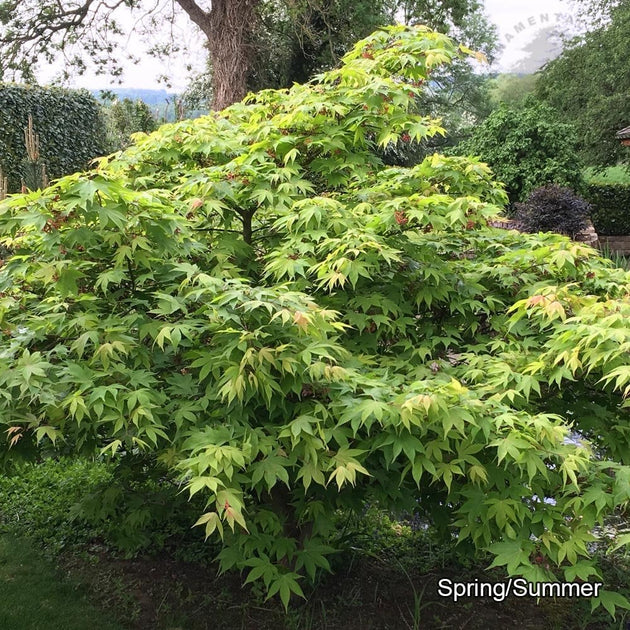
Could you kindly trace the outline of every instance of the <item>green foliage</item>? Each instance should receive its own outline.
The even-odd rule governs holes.
[[[70,512],[72,518],[85,523],[91,528],[94,537],[98,537],[115,550],[124,552],[129,557],[139,552],[155,554],[166,549],[176,558],[195,561],[199,564],[209,561],[217,551],[207,544],[204,548],[196,531],[191,531],[191,525],[204,506],[201,500],[190,501],[173,475],[162,467],[153,465],[150,459],[139,457],[122,459],[118,466],[110,468],[110,478],[90,488],[72,508]]]
[[[531,232],[548,231],[567,235],[572,237],[588,227],[588,222],[590,207],[586,201],[575,194],[572,190],[554,185],[549,185],[533,191],[524,203],[516,203],[514,218],[521,223],[523,231]]]
[[[23,464],[9,475],[0,476],[0,512],[3,531],[31,538],[54,553],[70,544],[85,543],[101,533],[94,531],[86,522],[71,517],[79,502],[85,499],[86,493],[93,492],[100,486],[112,482],[111,465],[84,460],[61,459],[61,461],[47,460],[38,465]]]
[[[558,120],[551,108],[531,102],[525,107],[515,110],[502,105],[477,127],[471,137],[453,149],[458,155],[469,154],[478,156],[490,165],[497,178],[504,183],[511,203],[525,200],[535,188],[553,183],[577,190],[581,189],[582,177],[580,164],[576,157],[577,136],[573,127]]]
[[[615,136],[616,132],[630,124],[630,101],[627,96],[630,89],[630,62],[627,52],[627,42],[630,35],[630,5],[626,2],[610,3],[609,16],[593,30],[572,41],[558,58],[548,63],[540,74],[536,89],[537,97],[555,109],[564,120],[574,125],[580,137],[577,153],[585,163],[602,169],[607,166],[613,166],[622,161],[628,163],[628,148],[622,146]],[[594,24],[592,17],[588,16],[588,25]]]
[[[587,20],[598,25],[603,23],[610,19],[611,13],[613,11],[623,4],[623,0],[573,0],[573,4],[577,11],[578,16],[583,20]]]
[[[591,217],[597,233],[604,235],[630,235],[630,184],[616,183],[591,183],[586,186],[585,196],[592,205]]]
[[[131,143],[132,133],[149,133],[155,130],[158,125],[148,105],[139,99],[134,101],[125,97],[122,101],[117,100],[104,108],[104,113],[107,136],[106,149],[108,153],[127,148]]]
[[[56,178],[87,167],[89,161],[103,153],[103,123],[97,101],[86,91],[73,91],[56,88],[48,88],[5,84],[0,86],[0,166],[7,177],[10,192],[18,191],[24,178],[24,163],[27,159],[24,131],[28,126],[28,117],[32,116],[33,126],[39,136],[39,152],[46,165],[47,173],[50,178]],[[41,165],[36,165],[36,176],[41,176]]]
[[[503,73],[490,80],[490,98],[494,108],[503,104],[512,109],[516,109],[525,106],[527,99],[535,88],[538,76],[537,74],[529,74],[521,75],[517,74]]]
[[[203,504],[188,501],[178,484],[161,467],[147,466],[143,458],[134,458],[115,467],[111,462],[64,458],[46,459],[41,463],[21,464],[8,475],[0,477],[0,521],[2,530],[16,536],[28,537],[53,554],[63,549],[89,544],[97,540],[116,552],[124,552],[128,557],[139,552],[154,553],[169,549],[176,557],[201,563],[211,557],[211,548],[202,549],[198,536],[190,528]]]
[[[165,126],[90,172],[65,177],[48,189],[8,199],[0,205],[1,240],[15,252],[0,271],[0,417],[8,437],[2,455],[8,460],[40,451],[101,452],[128,463],[142,457],[144,463],[179,475],[189,495],[204,503],[196,524],[224,545],[218,557],[224,570],[238,568],[286,603],[331,563],[337,510],[360,511],[367,500],[421,516],[449,542],[455,534],[462,551],[489,550],[496,565],[533,580],[599,576],[589,552],[595,526],[630,500],[630,444],[625,427],[624,397],[630,388],[630,367],[627,363],[630,275],[599,258],[592,249],[553,234],[533,236],[486,227],[507,199],[487,167],[474,159],[433,155],[411,168],[385,166],[379,151],[402,139],[419,142],[443,131],[437,122],[414,110],[429,72],[461,54],[448,37],[420,28],[397,27],[376,32],[346,55],[343,65],[306,85],[283,91],[265,91],[212,116]]]
[[[343,513],[340,518],[343,527],[342,531],[353,554],[357,552],[368,557],[377,558],[390,568],[422,574],[429,573],[447,565],[469,568],[471,558],[447,541],[439,543],[430,523],[423,519],[418,512],[394,515],[385,511],[376,505],[366,504],[362,512],[354,515],[349,524]],[[350,561],[347,552],[332,559],[334,568],[347,565]],[[479,566],[487,564],[485,556]]]

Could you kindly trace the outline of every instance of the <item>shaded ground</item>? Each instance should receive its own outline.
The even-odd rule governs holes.
[[[5,630],[96,630],[122,630],[121,626],[89,602],[87,590],[70,580],[62,580],[59,572],[27,543],[4,535],[0,540],[0,629]]]
[[[265,602],[260,589],[242,588],[240,575],[217,576],[216,568],[208,565],[220,549],[218,541],[205,542],[198,528],[191,528],[200,508],[180,496],[160,495],[150,483],[135,489],[131,497],[170,506],[166,513],[133,532],[117,529],[115,523],[124,522],[135,504],[131,499],[113,516],[92,522],[75,516],[83,496],[95,497],[99,508],[104,504],[97,489],[111,486],[111,469],[88,461],[49,461],[0,480],[0,630],[378,630],[580,630],[626,630],[630,614],[620,610],[614,624],[604,611],[591,616],[589,600],[552,600],[512,599],[500,603],[487,599],[463,599],[457,603],[438,597],[438,579],[447,578],[460,582],[501,580],[503,575],[498,569],[485,570],[492,558],[478,559],[474,568],[472,556],[442,542],[414,514],[396,518],[376,505],[367,506],[361,515],[339,514],[337,538],[343,551],[330,557],[336,574],[326,576],[313,590],[302,584],[309,600],[296,600],[287,615],[276,600]],[[612,554],[596,553],[607,590],[630,597],[630,557],[621,550]],[[140,549],[140,541],[155,554],[125,561],[115,550],[111,535],[123,532],[129,550]],[[628,530],[627,516],[621,515],[607,525],[622,533]],[[61,570],[43,560],[45,554],[54,557]]]
[[[488,599],[465,599],[455,604],[437,596],[437,580],[443,576],[456,580],[474,580],[476,574],[447,569],[435,573],[415,575],[393,570],[374,560],[363,559],[351,561],[344,572],[328,577],[311,592],[307,602],[298,601],[287,616],[275,602],[265,602],[261,596],[247,587],[243,589],[238,575],[218,576],[215,570],[166,559],[115,560],[102,552],[83,556],[65,554],[60,561],[66,574],[89,585],[94,601],[106,610],[117,610],[120,621],[128,628],[135,630],[209,630],[217,628],[224,630],[428,630],[487,630],[502,629],[543,630],[620,628],[602,616],[591,617],[589,602],[572,600],[543,600],[539,606],[533,599],[510,599],[499,603]]]

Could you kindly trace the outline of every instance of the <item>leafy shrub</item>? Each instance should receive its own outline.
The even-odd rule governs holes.
[[[597,234],[608,235],[630,235],[630,185],[619,183],[606,184],[602,183],[591,183],[586,187],[585,196],[592,206],[591,217]]]
[[[572,190],[555,185],[549,185],[535,190],[530,194],[526,202],[516,204],[514,218],[521,223],[522,228],[528,232],[554,232],[567,235],[572,237],[588,227],[588,222],[590,207],[588,203],[575,194]]]
[[[12,474],[0,476],[0,521],[4,530],[17,534],[31,537],[54,552],[70,544],[85,543],[97,536],[100,532],[91,527],[84,521],[73,519],[71,515],[77,504],[90,492],[112,480],[112,465],[84,460],[62,459],[58,461],[50,459],[36,465],[22,464]]]
[[[615,136],[617,131],[630,123],[630,74],[626,65],[627,55],[627,38],[630,31],[630,6],[628,2],[616,0],[612,2],[591,2],[590,7],[606,7],[600,15],[607,17],[591,24],[585,33],[567,41],[560,55],[546,64],[537,75],[535,98],[547,104],[562,115],[564,120],[575,125],[580,139],[576,155],[580,156],[586,164],[602,168],[628,161],[628,149],[622,145]],[[584,14],[594,17],[595,12]]]
[[[98,102],[87,90],[68,90],[57,88],[0,84],[0,165],[8,180],[10,192],[19,191],[22,177],[21,166],[26,156],[24,141],[24,130],[28,124],[28,116],[32,115],[33,125],[40,139],[40,154],[46,165],[48,175],[52,179],[86,168],[90,161],[104,152],[104,126]]]
[[[216,549],[204,543],[198,531],[191,529],[191,524],[204,506],[199,497],[189,500],[171,474],[141,457],[122,460],[112,471],[111,479],[92,488],[73,507],[71,512],[74,517],[89,524],[108,545],[131,556],[139,552],[153,553],[167,548],[177,557],[201,563],[216,556]]]
[[[190,527],[194,514],[204,507],[186,500],[179,487],[158,468],[144,466],[141,459],[134,461],[135,466],[123,465],[115,466],[109,462],[80,459],[61,458],[17,466],[9,475],[0,476],[0,524],[3,530],[21,536],[28,536],[54,553],[68,546],[87,544],[96,541],[131,556],[139,552],[155,552],[168,547],[177,557],[200,562],[209,557],[212,549],[202,545],[199,534]]]
[[[42,449],[110,454],[118,460],[177,475],[202,506],[197,522],[209,536],[222,539],[221,566],[241,570],[285,602],[330,562],[336,513],[361,511],[369,501],[396,513],[416,514],[450,543],[456,535],[461,550],[490,552],[496,565],[533,580],[590,578],[601,574],[588,552],[594,526],[630,500],[630,444],[622,401],[630,382],[629,275],[599,258],[592,249],[555,234],[528,235],[486,227],[507,199],[487,167],[475,159],[431,155],[412,168],[385,166],[378,151],[397,140],[419,141],[442,130],[436,121],[411,111],[432,69],[460,54],[446,35],[402,26],[376,32],[346,55],[343,66],[287,91],[264,91],[211,116],[164,126],[89,173],[65,177],[46,190],[8,198],[0,206],[0,233],[15,253],[0,270],[0,421],[8,438],[1,451],[6,461]]]
[[[575,130],[571,125],[559,121],[554,111],[548,107],[538,103],[529,103],[520,109],[511,109],[503,105],[498,108],[476,129],[471,137],[454,148],[454,152],[459,155],[476,155],[489,164],[497,178],[504,183],[511,203],[523,202],[534,189],[549,184],[566,186],[579,191],[583,185],[581,162],[576,158],[577,136]]]

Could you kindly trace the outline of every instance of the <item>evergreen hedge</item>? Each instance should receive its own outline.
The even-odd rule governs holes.
[[[630,235],[630,185],[621,183],[593,183],[586,186],[585,197],[592,206],[591,213],[591,219],[598,234],[607,235]]]
[[[32,115],[35,131],[40,137],[40,153],[51,179],[85,169],[91,160],[105,152],[104,140],[105,136],[104,124],[98,101],[86,90],[79,90],[10,84],[0,84],[0,165],[9,182],[9,193],[20,190],[22,175],[22,166],[26,156],[24,140],[24,129],[28,123],[28,116]]]

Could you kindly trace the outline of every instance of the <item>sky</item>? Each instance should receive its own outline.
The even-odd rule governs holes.
[[[559,46],[553,34],[553,30],[565,28],[568,7],[567,0],[485,0],[486,12],[492,21],[497,25],[503,50],[494,66],[497,71],[533,71],[551,56],[559,53]],[[173,29],[177,38],[188,43],[191,53],[171,59],[167,65],[143,54],[140,63],[126,64],[122,87],[153,89],[162,89],[166,86],[158,80],[160,75],[170,75],[171,91],[179,92],[186,88],[189,73],[184,69],[189,62],[199,71],[204,69],[205,51],[202,37],[196,35],[189,21],[183,17]],[[73,80],[71,87],[86,87],[92,89],[113,87],[105,77],[86,74]],[[128,48],[136,55],[141,55],[142,45],[132,33],[127,40]],[[50,70],[43,73],[41,79],[46,82],[54,73]]]
[[[68,87],[95,89],[105,89],[117,87],[124,87],[140,89],[166,89],[170,92],[181,92],[187,87],[190,73],[186,68],[192,64],[194,71],[203,72],[207,55],[204,45],[204,38],[186,17],[181,15],[172,26],[168,25],[174,40],[181,43],[185,53],[171,56],[166,60],[157,60],[143,51],[149,45],[135,34],[132,28],[124,43],[127,50],[140,60],[138,62],[124,63],[124,74],[121,82],[111,83],[107,76],[98,76],[88,71],[80,76],[74,77]],[[119,9],[117,13],[119,23],[130,27],[136,23],[136,18],[126,9]],[[54,68],[48,68],[42,72],[41,82],[49,81],[58,70]],[[169,86],[159,79],[163,76],[169,76]]]
[[[533,62],[540,61],[540,66],[545,60],[545,53],[559,52],[557,38],[553,36],[553,30],[565,31],[567,22],[571,17],[569,4],[562,0],[485,0],[486,11],[492,21],[499,27],[500,41],[504,48],[496,66],[499,71],[508,71],[518,69],[521,62],[530,55],[534,56]],[[540,41],[536,42],[537,36],[544,30]],[[548,50],[544,50],[544,39],[548,45]],[[526,48],[535,43],[533,51]]]

